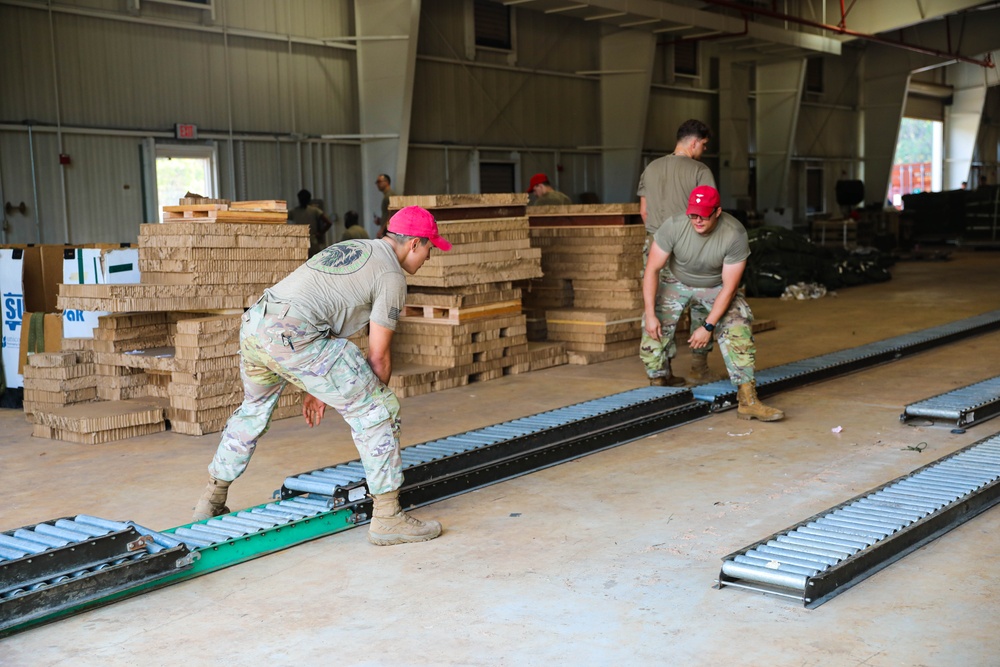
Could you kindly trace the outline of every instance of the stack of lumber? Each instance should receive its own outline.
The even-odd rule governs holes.
[[[541,251],[532,248],[526,214],[527,196],[520,194],[488,194],[484,195],[447,195],[391,198],[392,209],[416,204],[430,210],[438,221],[439,232],[453,244],[450,252],[435,251],[417,274],[406,277],[409,286],[406,305],[393,338],[394,373],[389,385],[403,398],[532,370],[532,355],[527,343],[526,319],[522,312],[521,292],[511,282],[541,276]],[[536,353],[539,368],[558,363],[560,350],[549,348]]]
[[[29,354],[23,372],[25,384],[24,399],[24,411],[30,419],[34,413],[52,410],[72,404],[93,401],[98,397],[98,386],[90,353],[86,352],[79,353],[68,351],[66,352],[38,353]]]
[[[609,204],[533,207],[528,210],[532,245],[541,250],[544,279],[531,281],[528,288],[530,312],[536,319],[544,319],[546,340],[564,342],[569,355],[569,363],[585,364],[626,357],[636,353],[641,335],[642,296],[641,287],[642,253],[646,229],[639,223],[638,204]],[[531,329],[539,333],[544,327],[539,325]]]
[[[225,200],[184,199],[179,206],[164,207],[165,223],[140,225],[139,242],[141,285],[60,285],[59,308],[111,312],[100,320],[93,340],[74,339],[73,345],[94,358],[90,372],[96,384],[95,397],[105,400],[88,403],[89,414],[66,413],[67,407],[35,415],[35,435],[79,442],[105,442],[165,429],[167,421],[177,432],[198,435],[219,431],[243,399],[238,357],[240,315],[259,298],[263,290],[284,278],[308,258],[309,227],[285,224],[288,215],[283,201],[229,202]],[[288,417],[300,413],[301,393],[293,387],[286,387],[272,418]]]

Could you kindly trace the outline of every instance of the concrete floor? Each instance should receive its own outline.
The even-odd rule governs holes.
[[[0,642],[0,665],[26,665],[545,665],[1000,665],[1000,627],[995,610],[1000,578],[994,570],[1000,509],[990,510],[812,611],[792,601],[735,589],[713,590],[723,555],[999,430],[1000,418],[953,435],[946,426],[908,426],[897,420],[905,404],[999,374],[1000,333],[991,333],[768,399],[789,416],[780,423],[742,422],[729,411],[652,437],[416,510],[417,516],[441,519],[447,532],[434,542],[381,549],[367,544],[364,529],[355,529],[10,637]],[[218,436],[192,437],[167,433],[94,447],[31,438],[22,414],[0,410],[0,467],[5,495],[0,531],[80,512],[165,528],[185,523],[202,486]],[[890,283],[847,289],[817,301],[754,300],[756,317],[777,319],[778,329],[758,335],[759,367],[767,367],[948,322],[1000,307],[1000,255],[957,252],[952,262],[899,263]],[[644,385],[640,362],[630,359],[587,367],[566,366],[404,400],[404,446]],[[233,486],[231,507],[264,503],[287,475],[357,457],[345,426],[336,418],[311,431],[299,419],[277,422],[262,441],[249,472]],[[927,442],[922,454],[905,447]]]

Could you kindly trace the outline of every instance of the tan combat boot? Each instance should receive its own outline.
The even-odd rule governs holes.
[[[711,380],[712,378],[707,359],[707,355],[703,354],[692,354],[691,365],[690,379],[695,382],[703,382]]]
[[[194,509],[193,521],[203,521],[218,516],[230,513],[229,509],[225,504],[231,482],[210,477],[210,481]]]
[[[671,361],[668,359],[665,366],[666,375],[662,377],[654,377],[649,379],[650,386],[659,386],[678,387],[686,385],[686,379],[672,374],[671,365]]]
[[[737,414],[738,418],[746,420],[757,419],[761,421],[777,421],[784,418],[784,413],[780,410],[769,407],[760,402],[756,394],[755,381],[741,384],[738,389],[738,410]]]
[[[385,546],[406,543],[427,541],[438,537],[442,531],[442,525],[436,521],[423,522],[403,512],[398,501],[399,489],[386,493],[373,496],[373,512],[368,535],[368,541],[377,546]]]

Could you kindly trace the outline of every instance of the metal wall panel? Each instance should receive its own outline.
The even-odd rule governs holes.
[[[671,152],[676,144],[676,135],[678,127],[688,119],[695,118],[707,123],[717,132],[713,120],[716,115],[717,97],[700,93],[654,88],[650,95],[650,106],[647,118],[644,146],[644,150],[659,153]],[[710,146],[709,151],[714,152],[718,148]]]
[[[72,157],[73,163],[65,168],[70,237],[74,242],[97,241],[107,243],[137,243],[139,226],[143,221],[142,192],[139,140],[131,137],[104,137],[84,135],[66,135],[64,139],[64,148]],[[47,242],[62,242],[62,236]]]
[[[0,94],[0,119],[20,121],[26,119],[44,123],[54,123],[56,119],[55,100],[47,14],[40,11],[0,5],[0,43],[4,52],[0,58],[0,80],[3,84]]]

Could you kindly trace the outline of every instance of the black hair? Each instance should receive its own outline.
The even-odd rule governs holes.
[[[312,196],[311,192],[305,189],[301,189],[297,194],[298,201],[300,206],[304,207],[308,205],[312,199]]]
[[[351,210],[344,213],[344,223],[346,228],[359,224],[358,219],[358,212]]]
[[[680,125],[677,131],[677,140],[680,141],[686,138],[693,137],[700,139],[710,139],[712,133],[708,125],[696,119],[689,119]]]

